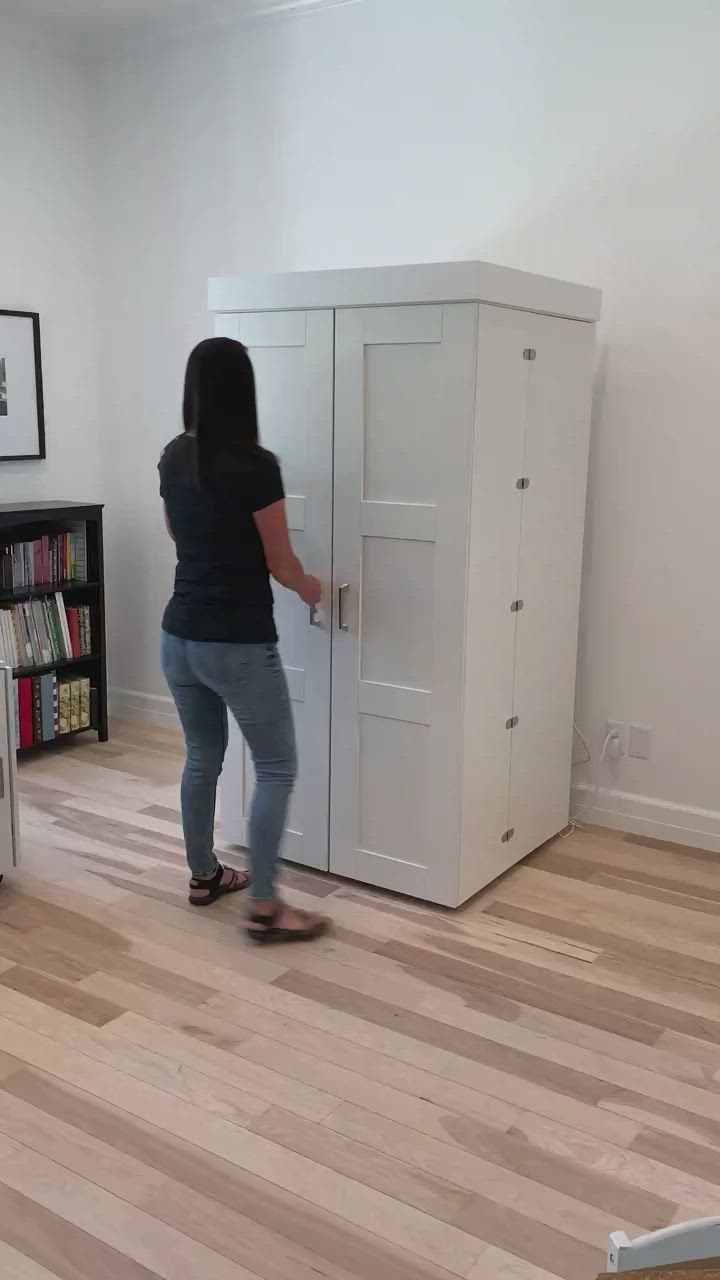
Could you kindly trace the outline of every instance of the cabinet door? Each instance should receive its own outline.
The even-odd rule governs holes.
[[[477,306],[466,304],[342,310],[336,316],[334,585],[331,830],[331,871],[416,896],[449,902],[457,899],[459,837],[463,647],[469,486],[475,374]]]
[[[215,332],[241,340],[248,348],[255,370],[261,441],[279,456],[286,488],[288,521],[294,548],[308,571],[319,577],[330,594],[332,542],[332,465],[334,312],[328,311],[261,313],[219,317]],[[280,639],[280,650],[290,689],[298,742],[299,774],[282,851],[285,859],[327,870],[328,846],[330,680],[330,621],[328,609],[320,608],[315,621],[296,595],[274,584],[276,622]],[[221,788],[221,822],[224,836],[236,843],[246,844],[246,826],[254,781],[251,759],[237,727],[233,723]]]
[[[0,666],[0,875],[6,872],[19,862],[19,843],[15,755],[15,720],[14,697],[11,672],[6,668]]]
[[[529,364],[524,474],[530,485],[523,493],[518,592],[524,606],[517,616],[514,705],[518,723],[512,734],[509,823],[514,832],[510,848],[518,859],[561,830],[568,820],[581,563],[585,512],[594,338],[594,325],[537,315],[527,317],[527,344],[536,354]]]

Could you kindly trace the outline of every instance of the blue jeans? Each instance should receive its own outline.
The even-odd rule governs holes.
[[[187,758],[181,784],[181,807],[188,864],[194,876],[212,876],[218,865],[214,850],[214,827],[217,783],[222,769],[227,743],[227,711],[233,715],[250,748],[256,777],[249,824],[249,845],[253,900],[265,902],[274,899],[279,850],[297,770],[294,726],[286,678],[275,644],[238,644],[187,641],[162,632],[162,666],[176,705],[186,741]]]

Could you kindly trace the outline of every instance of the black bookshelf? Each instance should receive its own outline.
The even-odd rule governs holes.
[[[87,546],[87,581],[62,581],[55,584],[9,590],[0,587],[0,607],[12,605],[60,592],[68,604],[90,606],[93,655],[60,660],[44,665],[23,666],[14,670],[15,678],[38,676],[57,670],[60,675],[71,676],[76,669],[79,676],[89,676],[91,684],[91,728],[72,731],[19,749],[19,757],[58,746],[94,731],[102,743],[108,740],[107,676],[103,539],[103,507],[97,504],[54,502],[34,502],[23,504],[0,504],[0,546],[29,541],[66,532],[77,522],[85,522]]]

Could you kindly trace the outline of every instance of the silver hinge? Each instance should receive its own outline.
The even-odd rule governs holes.
[[[517,480],[516,485],[517,490],[525,490],[529,488],[530,484],[530,479],[527,477],[522,477]]]
[[[502,843],[508,843],[513,837],[515,833],[514,828],[510,828],[502,835],[501,840]]]
[[[524,607],[524,602],[521,598],[517,600],[513,601],[510,608],[512,612],[517,612],[521,611]]]
[[[536,358],[536,350],[532,348],[525,348],[523,352],[523,359],[527,361],[534,361]]]
[[[518,725],[519,721],[519,717],[516,715],[506,720],[506,729],[510,730],[514,728]]]

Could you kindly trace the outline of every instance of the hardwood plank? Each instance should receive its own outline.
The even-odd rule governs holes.
[[[715,891],[704,890],[702,896],[692,894],[687,890],[680,892],[664,885],[646,881],[641,882],[600,871],[591,877],[592,883],[622,892],[632,896],[678,906],[686,910],[698,912],[702,914],[717,917],[720,912],[720,892],[715,897]]]
[[[321,1120],[337,1105],[337,1098],[315,1086],[290,1079],[283,1071],[257,1064],[253,1059],[239,1056],[246,1042],[241,1037],[235,1047],[237,1051],[233,1056],[221,1049],[169,1028],[159,1026],[150,1020],[128,1012],[118,1019],[110,1029],[113,1035],[154,1052],[186,1068],[195,1069],[216,1080],[241,1088],[255,1097],[310,1119]],[[284,1065],[282,1055],[276,1054],[275,1059],[279,1068]]]
[[[720,1187],[720,1156],[717,1151],[704,1146],[673,1135],[647,1128],[642,1130],[631,1146],[632,1150],[665,1164],[692,1174]]]
[[[0,1240],[0,1273],[4,1280],[58,1280],[57,1272],[51,1272],[40,1264],[15,1250],[9,1245]]]
[[[236,1212],[240,1209],[249,1223],[257,1225],[261,1235],[250,1234],[250,1241],[264,1247],[269,1262],[290,1250],[290,1256],[303,1262],[318,1255],[323,1261],[317,1268],[318,1274],[331,1280],[345,1280],[348,1273],[366,1280],[381,1276],[393,1280],[447,1280],[448,1274],[416,1256],[405,1252],[293,1194],[287,1192],[182,1139],[71,1086],[60,1083],[41,1073],[26,1071],[15,1076],[9,1084],[8,1091],[111,1147],[128,1155],[194,1192]]]
[[[471,1200],[470,1192],[421,1170],[325,1127],[311,1124],[277,1108],[272,1109],[250,1123],[249,1128],[279,1145],[306,1156],[325,1166],[423,1211],[446,1222],[453,1222],[457,1215]]]
[[[529,907],[521,907],[505,902],[494,902],[488,908],[488,913],[502,920],[520,922],[530,927],[535,923],[543,930],[555,930],[559,936],[587,938],[609,952],[633,961],[639,958],[658,968],[661,973],[669,972],[685,980],[706,982],[715,986],[720,986],[720,964],[679,953],[657,944],[663,940],[662,930],[658,930],[656,942],[638,941],[618,935],[606,929],[601,929],[591,922],[578,923],[566,918],[554,917],[548,909],[549,904],[545,903]]]
[[[524,1215],[504,1206],[499,1206],[481,1197],[476,1197],[473,1203],[461,1211],[456,1220],[458,1225],[503,1250],[511,1249],[523,1259],[545,1269],[552,1264],[557,1275],[566,1280],[576,1280],[580,1276],[592,1277],[604,1264],[606,1256],[605,1250],[582,1244],[539,1222],[530,1220]]]
[[[328,1266],[319,1255],[282,1241],[238,1211],[209,1197],[197,1185],[192,1188],[92,1135],[86,1123],[80,1128],[14,1096],[0,1091],[0,1131],[138,1208],[194,1241],[268,1280],[317,1280],[317,1275],[328,1275]],[[57,1093],[49,1099],[66,1112],[73,1109]],[[347,1277],[347,1271],[333,1268],[333,1276]],[[80,1095],[77,1103],[84,1105]]]
[[[19,1143],[13,1143],[11,1152],[0,1151],[0,1185],[36,1203],[68,1224],[95,1238],[122,1257],[122,1265],[136,1263],[141,1269],[138,1275],[162,1277],[166,1280],[194,1280],[201,1275],[206,1280],[256,1280],[250,1272],[131,1205],[126,1201]]]
[[[158,1280],[158,1273],[150,1271],[114,1248],[106,1245],[84,1230],[77,1227],[39,1205],[34,1199],[18,1193],[0,1180],[0,1219],[3,1241],[38,1264],[60,1280],[110,1280]]]
[[[551,1273],[503,1250],[492,1247],[487,1249],[477,1266],[471,1273],[469,1280],[498,1280],[558,1280],[558,1272]]]
[[[514,1204],[522,1188],[542,1215],[548,1200],[542,1193],[544,1189],[560,1193],[559,1203],[565,1207],[565,1198],[579,1200],[585,1205],[599,1209],[616,1223],[626,1220],[647,1231],[654,1230],[671,1219],[675,1209],[673,1201],[629,1185],[602,1172],[533,1145],[520,1133],[499,1131],[477,1121],[460,1125],[449,1118],[447,1134],[454,1146],[420,1135],[391,1119],[382,1118],[348,1104],[342,1104],[323,1123],[323,1128],[347,1135],[462,1187],[488,1194],[508,1186]],[[502,1169],[514,1176],[503,1180]],[[567,1212],[561,1229],[567,1230]]]
[[[157,804],[152,804],[140,810],[141,814],[156,818],[178,825],[182,824],[182,816],[180,810]]]
[[[473,1034],[400,1009],[385,1002],[301,973],[291,971],[272,984],[283,989],[353,1013],[357,1017],[386,1026],[401,1027],[406,1034],[422,1042],[445,1048],[459,1058],[466,1058],[472,1063],[459,1082],[484,1091],[501,1100],[525,1107],[549,1118],[574,1125],[584,1131],[604,1136],[612,1135],[623,1144],[631,1140],[631,1130],[615,1122],[608,1130],[606,1116],[594,1107],[547,1089],[517,1081],[507,1073],[484,1068],[477,1060],[476,1038]],[[458,1078],[459,1068],[451,1064],[445,1071],[452,1071],[454,1080]]]
[[[228,1083],[191,1067],[182,1067],[173,1059],[128,1041],[108,1037],[59,1014],[49,1017],[49,1011],[20,997],[10,1001],[6,993],[0,992],[0,1012],[9,1017],[17,1030],[23,1028],[39,1034],[58,1046],[66,1046],[97,1064],[109,1064],[127,1076],[161,1090],[175,1098],[192,1101],[195,1106],[243,1126],[249,1117],[259,1114],[271,1104],[240,1086],[239,1071],[237,1083]],[[326,1098],[315,1090],[293,1086],[283,1090],[281,1080],[278,1090],[287,1107],[296,1107],[320,1118],[329,1112],[335,1100]]]
[[[636,835],[629,833],[624,833],[622,838],[625,843],[655,850],[662,850],[677,854],[690,861],[704,862],[717,865],[717,851],[704,850],[667,841]]]
[[[651,1021],[652,1009],[647,1005],[598,988],[591,983],[566,974],[557,975],[545,969],[474,947],[472,963],[401,943],[392,943],[381,949],[381,953],[429,974],[429,981],[450,982],[450,989],[462,992],[465,987],[471,987],[467,1000],[473,1002],[473,988],[487,986],[528,1006],[550,1012],[651,1045],[659,1037],[663,1023]]]
[[[320,1167],[313,1162],[279,1148],[245,1129],[241,1143],[238,1139],[238,1126],[224,1117],[214,1115],[81,1054],[62,1047],[47,1038],[0,1017],[0,1038],[22,1060],[146,1119],[245,1169],[338,1215],[456,1274],[465,1275],[481,1251],[475,1239],[466,1233],[439,1223],[418,1211]]]
[[[87,993],[70,984],[33,971],[16,964],[13,968],[0,975],[0,986],[8,988],[97,1027],[102,1027],[121,1015],[125,1010],[101,998]]]
[[[498,886],[494,900],[532,909],[551,907],[555,915],[609,930],[636,942],[654,943],[660,933],[666,948],[716,964],[720,961],[720,944],[714,919],[673,905],[655,902],[646,899],[636,900],[616,890],[589,883],[579,885],[572,881],[525,865],[516,877]]]

